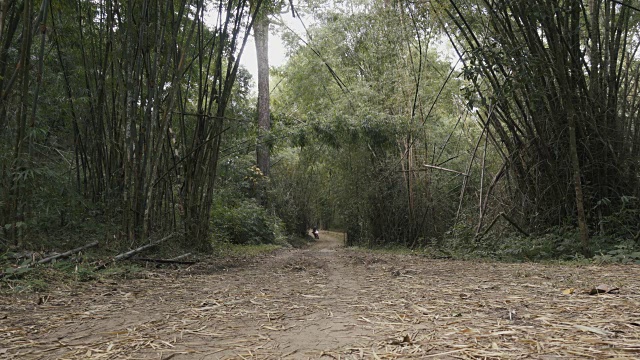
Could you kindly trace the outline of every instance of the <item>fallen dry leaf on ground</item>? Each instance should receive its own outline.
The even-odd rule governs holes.
[[[589,293],[590,295],[594,295],[602,293],[617,293],[619,292],[619,288],[604,284],[601,284],[591,289]]]
[[[615,265],[582,267],[527,263],[515,264],[426,259],[418,256],[370,253],[341,247],[342,236],[326,233],[308,250],[284,250],[252,260],[211,259],[187,268],[175,270],[151,269],[142,278],[109,283],[51,284],[47,294],[0,295],[0,314],[7,317],[0,322],[0,350],[3,359],[241,359],[377,359],[546,359],[557,358],[640,359],[640,267]],[[626,290],[620,295],[595,297],[577,292],[567,296],[557,289],[590,289],[594,283],[624,283]],[[389,274],[389,268],[411,269],[411,278]],[[40,306],[35,304],[40,297],[47,298]]]

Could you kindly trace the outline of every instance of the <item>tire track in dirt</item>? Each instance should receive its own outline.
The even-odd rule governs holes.
[[[281,345],[282,350],[290,356],[305,357],[316,357],[323,353],[339,352],[341,349],[367,335],[368,331],[362,328],[352,310],[359,303],[356,295],[363,290],[358,280],[359,276],[353,276],[353,272],[345,272],[345,257],[338,252],[343,246],[342,239],[339,239],[340,234],[323,232],[321,238],[311,246],[306,255],[323,264],[324,276],[321,282],[317,284],[321,290],[319,294],[311,297],[315,311],[298,324],[289,322],[283,327],[292,329],[273,336],[273,340]]]

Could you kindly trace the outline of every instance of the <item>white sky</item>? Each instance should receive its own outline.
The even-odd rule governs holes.
[[[257,60],[255,42],[252,34],[246,45],[240,61],[241,65],[245,67],[252,75],[252,88],[256,88],[257,74]],[[269,37],[269,67],[276,67],[282,65],[287,62],[286,54],[286,50],[280,39],[277,35],[270,32]]]
[[[278,67],[286,63],[288,59],[286,55],[287,51],[279,35],[275,32],[276,26],[282,26],[271,23],[270,27],[269,40],[269,67]],[[253,35],[250,35],[240,60],[240,64],[248,70],[252,76],[252,91],[256,96],[257,88],[257,59]],[[283,22],[289,28],[294,31],[302,38],[306,38],[306,33],[304,27],[302,26],[299,18],[293,18],[290,12],[281,14],[278,18],[276,22]],[[205,12],[205,22],[215,29],[217,9],[214,7]],[[308,27],[309,20],[303,17],[303,20]]]
[[[274,27],[279,25],[271,24],[270,28],[268,49],[269,53],[269,67],[278,67],[286,63],[288,59],[287,55],[287,51],[279,35],[274,31]],[[251,35],[246,45],[240,61],[241,65],[243,66],[252,74],[253,78],[252,88],[255,93],[257,85],[257,60],[254,37]],[[304,29],[300,23],[300,20],[291,16],[291,14],[283,14],[281,20],[285,22],[287,26],[293,30],[303,38],[306,38]]]

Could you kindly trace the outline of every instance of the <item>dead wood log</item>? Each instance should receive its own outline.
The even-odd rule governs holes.
[[[469,174],[454,170],[438,166],[426,164],[423,164],[424,167],[428,168],[435,169],[447,172],[449,172],[461,175],[465,177],[469,177]]]
[[[152,262],[156,263],[167,264],[175,264],[188,265],[192,265],[197,263],[197,261],[178,260],[168,259],[164,259],[142,258],[133,258],[132,261]]]
[[[105,268],[110,264],[114,263],[118,261],[126,259],[149,248],[156,246],[178,234],[173,233],[161,239],[151,243],[142,246],[137,248],[117,255],[107,262],[99,265],[94,270],[101,270]]]
[[[517,223],[507,216],[504,212],[500,212],[494,219],[487,228],[481,235],[476,237],[475,241],[478,241],[484,237],[492,228],[500,217],[502,217],[513,226],[516,230],[528,238],[530,235],[520,227]]]
[[[10,272],[4,272],[0,273],[0,279],[5,277],[8,275],[19,273],[29,268],[34,265],[44,264],[60,258],[67,257],[74,254],[86,249],[97,246],[99,242],[95,241],[93,242],[60,254],[55,255],[44,258],[36,262],[32,262],[22,266],[16,268],[12,268]]]
[[[183,254],[179,256],[169,259],[170,260],[174,261],[183,259],[191,255],[191,253],[185,253],[187,254]]]
[[[67,257],[69,256],[77,253],[88,248],[94,247],[98,245],[99,244],[98,240],[93,242],[85,245],[68,251],[60,254],[54,255],[40,260],[35,264],[42,264],[50,262],[57,259]]]

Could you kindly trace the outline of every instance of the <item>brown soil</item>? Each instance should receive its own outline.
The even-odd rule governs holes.
[[[204,263],[183,269],[154,269],[141,279],[61,285],[46,294],[0,297],[0,358],[17,359],[170,359],[362,359],[418,358],[473,359],[640,358],[640,266],[573,266],[471,262],[427,259],[419,256],[382,254],[342,248],[342,234],[322,232],[320,240],[306,250],[284,250],[252,260],[221,263]],[[618,294],[588,295],[589,289],[602,283],[621,288]]]

